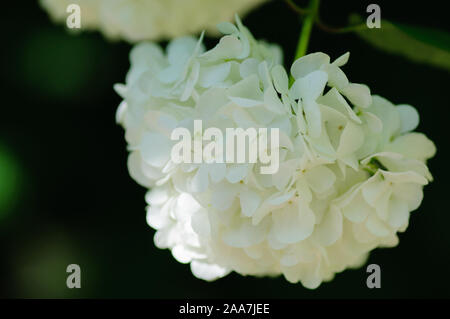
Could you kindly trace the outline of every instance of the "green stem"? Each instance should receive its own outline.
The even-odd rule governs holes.
[[[298,43],[295,56],[294,61],[306,54],[311,34],[312,28],[316,19],[316,17],[319,8],[320,0],[310,0],[309,6],[307,10],[307,13],[303,20],[302,27],[300,34]],[[294,80],[291,75],[290,81],[292,85]]]
[[[295,56],[295,60],[305,55],[307,50],[310,37],[312,28],[318,11],[320,0],[311,0],[309,6],[308,13],[304,19]]]

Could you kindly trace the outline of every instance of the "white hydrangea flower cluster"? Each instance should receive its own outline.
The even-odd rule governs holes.
[[[217,23],[224,21],[231,21],[236,13],[243,15],[267,0],[40,0],[41,5],[49,14],[54,21],[65,22],[69,14],[65,11],[70,4],[78,4],[81,9],[81,26],[83,30],[101,30],[109,39],[122,39],[132,42],[172,38],[196,33],[206,29],[209,35],[218,35],[216,27]]]
[[[255,40],[237,18],[237,27],[230,23],[221,23],[219,28],[224,35],[213,49],[205,51],[201,41],[188,37],[172,40],[165,53],[156,43],[141,43],[131,51],[131,67],[124,85],[116,85],[116,90],[124,99],[117,112],[117,121],[126,129],[126,140],[131,152],[128,162],[130,174],[140,184],[151,189],[146,196],[148,224],[157,230],[154,240],[157,247],[171,249],[173,255],[180,263],[190,263],[193,275],[206,280],[214,280],[234,271],[244,275],[283,275],[292,283],[301,282],[305,287],[315,288],[346,268],[362,266],[372,248],[397,246],[397,233],[407,229],[410,212],[418,207],[422,199],[422,188],[432,179],[425,162],[435,154],[435,145],[422,134],[413,132],[419,121],[418,112],[410,105],[394,105],[382,97],[371,95],[367,86],[350,82],[340,68],[348,61],[348,53],[333,61],[324,53],[309,54],[292,63],[291,73],[295,81],[290,86],[279,47]],[[277,173],[268,176],[260,173],[260,163],[250,164],[215,163],[207,164],[174,164],[171,159],[171,149],[175,142],[170,139],[171,131],[178,126],[192,129],[194,119],[203,120],[203,128],[280,128],[280,165]]]

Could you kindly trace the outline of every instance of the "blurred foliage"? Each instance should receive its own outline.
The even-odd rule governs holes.
[[[425,63],[446,69],[450,71],[450,34],[446,32],[436,29],[421,27],[400,23],[396,23],[383,19],[381,22],[381,28],[363,28],[356,31],[358,35],[372,45],[381,50],[391,53],[401,55],[415,62]],[[365,20],[357,14],[350,15],[350,24],[360,24]]]
[[[94,82],[95,76],[96,65],[101,58],[102,53],[99,47],[103,43],[95,41],[90,37],[75,36],[69,37],[65,31],[55,28],[46,28],[29,34],[23,41],[19,54],[19,76],[21,76],[29,89],[43,93],[53,98],[68,99],[75,97],[82,93],[83,89]]]
[[[71,238],[61,232],[62,230],[46,229],[44,233],[38,238],[30,240],[30,238],[20,242],[14,255],[12,262],[16,265],[14,268],[14,282],[19,291],[21,296],[27,298],[56,298],[79,297],[81,293],[85,295],[89,293],[91,286],[95,284],[95,276],[92,275],[95,267],[85,255],[80,252]],[[68,264],[78,264],[81,268],[81,288],[84,290],[76,289],[68,289],[66,285],[66,279],[69,274],[66,271]]]
[[[17,161],[8,149],[0,142],[0,221],[7,216],[8,213],[11,212],[14,203],[18,196],[19,189],[20,185],[20,170]]]

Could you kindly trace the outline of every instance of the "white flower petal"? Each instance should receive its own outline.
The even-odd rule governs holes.
[[[388,221],[387,221],[390,226],[394,228],[399,228],[407,223],[409,218],[409,210],[407,202],[406,202],[395,197],[390,201],[389,210],[389,217]]]
[[[250,218],[244,221],[240,221],[224,232],[222,238],[225,243],[230,246],[238,248],[249,247],[256,245],[260,243],[265,239],[269,229],[270,224],[266,222],[259,223],[258,225],[252,225]]]
[[[194,192],[203,192],[208,188],[209,182],[209,171],[207,165],[208,164],[204,164],[199,167],[195,174],[190,181],[189,186],[193,193]]]
[[[277,65],[272,69],[271,73],[272,75],[275,88],[279,93],[286,94],[288,93],[288,76],[286,71],[281,65]]]
[[[247,176],[248,170],[248,164],[232,164],[234,165],[229,165],[227,175],[226,174],[226,179],[231,183],[237,183],[242,180]]]
[[[374,215],[370,215],[367,220],[366,223],[367,229],[374,235],[380,237],[385,237],[389,235],[390,231],[388,227],[380,220]]]
[[[315,227],[314,234],[316,239],[321,245],[325,246],[329,246],[333,244],[341,237],[343,230],[343,220],[341,212],[335,208],[331,208],[325,215],[322,220],[320,224]]]
[[[301,241],[309,237],[313,233],[315,221],[314,213],[305,205],[288,205],[287,207],[273,213],[272,212],[273,226],[272,230],[277,238],[281,243],[291,244]]]
[[[205,88],[208,88],[219,85],[223,83],[230,73],[231,69],[231,63],[223,63],[202,68],[199,77],[199,85]]]
[[[340,91],[345,89],[349,84],[349,82],[344,72],[337,66],[333,64],[328,64],[324,69],[325,73],[326,71],[328,75],[328,85],[332,87],[336,87]]]
[[[345,217],[349,220],[354,223],[362,223],[373,210],[368,205],[361,195],[358,195],[354,197],[354,198],[350,203],[342,208],[342,212]]]
[[[419,115],[416,109],[410,105],[402,104],[404,105],[398,105],[397,108],[398,113],[399,111],[401,126],[400,133],[404,133],[407,132],[412,131],[418,126],[419,122]]]
[[[209,172],[212,182],[217,183],[221,181],[225,178],[226,174],[226,164],[224,163],[211,163],[213,164],[208,164],[209,166]]]
[[[329,64],[330,60],[330,56],[320,52],[309,54],[298,59],[294,62],[292,66],[290,71],[293,77],[296,79],[303,77],[312,72],[320,69],[324,65]]]
[[[337,65],[335,66],[340,67],[346,64],[348,61],[350,54],[350,52],[347,52],[345,53],[335,60],[334,60],[332,64]]]
[[[214,264],[198,260],[193,260],[191,263],[191,270],[195,277],[208,281],[212,281],[217,279],[223,277],[229,273],[229,271],[227,268]]]
[[[315,101],[307,100],[305,100],[303,104],[304,111],[306,116],[306,120],[308,128],[308,131],[311,136],[311,137],[316,138],[320,136],[321,135],[322,127],[322,121],[319,106]]]
[[[152,227],[156,229],[160,229],[163,228],[168,225],[171,221],[169,212],[173,205],[172,201],[168,201],[161,205],[154,205],[150,204],[150,205],[147,209],[147,214],[146,216],[147,224]]]
[[[350,83],[349,85],[342,90],[343,94],[355,105],[360,107],[365,108],[369,107],[372,103],[372,98],[370,94],[370,89],[365,85],[354,83]]]
[[[259,206],[261,202],[261,197],[255,192],[248,189],[242,189],[239,194],[242,213],[243,215],[250,218]]]
[[[363,144],[364,140],[364,133],[361,128],[361,127],[351,122],[348,122],[343,131],[340,140],[339,146],[337,150],[337,153],[342,156],[353,153]]]
[[[434,156],[436,152],[436,148],[433,142],[423,134],[414,132],[413,133],[409,133],[396,138],[393,142],[386,146],[386,150],[399,153],[409,158],[412,158],[423,161]]]
[[[142,137],[141,143],[138,147],[142,155],[143,160],[147,163],[153,166],[157,167],[161,167],[166,164],[170,157],[172,143],[169,138],[161,134],[157,133],[150,132],[146,132]]]
[[[316,100],[322,93],[328,80],[328,76],[326,72],[318,70],[310,73],[301,78],[299,78],[295,81],[290,90],[291,98],[296,99],[301,98],[307,100]]]
[[[335,173],[325,166],[318,166],[311,169],[306,170],[304,174],[307,180],[309,186],[317,193],[323,193],[330,189],[333,185],[336,179]]]
[[[234,199],[237,195],[239,190],[235,185],[231,185],[223,182],[217,185],[212,193],[212,199],[211,197],[212,206],[219,210],[224,211],[228,209],[233,203]]]

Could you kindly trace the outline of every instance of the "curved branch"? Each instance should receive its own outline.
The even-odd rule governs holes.
[[[293,10],[297,13],[301,15],[305,15],[309,13],[309,11],[310,10],[299,7],[297,4],[295,4],[293,0],[285,0],[286,4]]]

